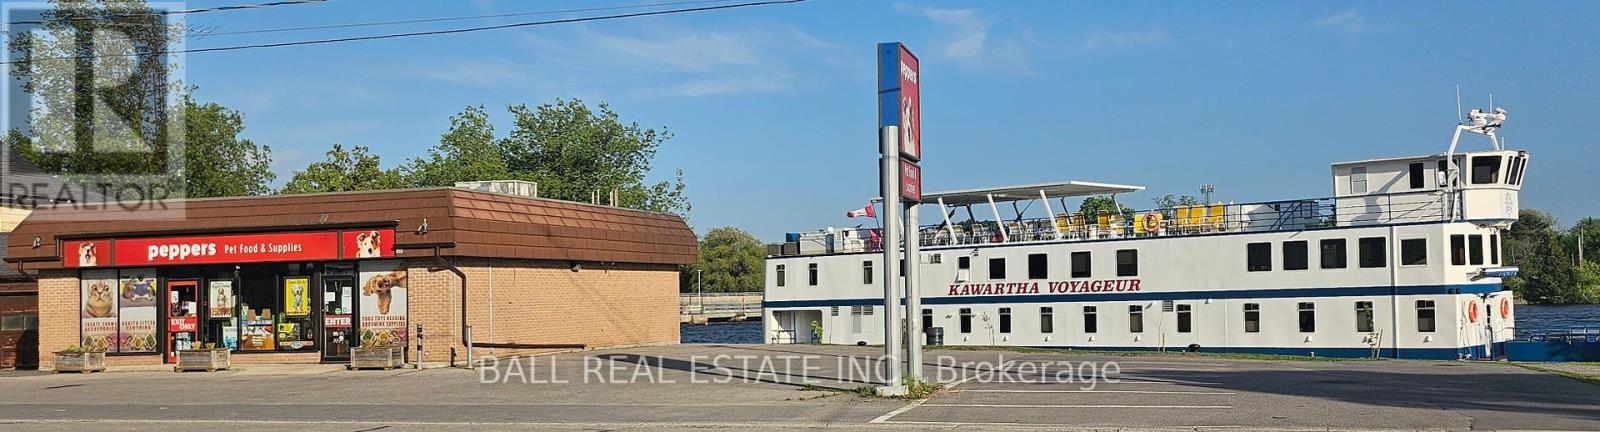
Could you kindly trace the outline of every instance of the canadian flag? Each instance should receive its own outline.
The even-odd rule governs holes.
[[[871,204],[857,210],[847,211],[847,217],[851,218],[862,217],[871,217],[876,218],[875,213]]]

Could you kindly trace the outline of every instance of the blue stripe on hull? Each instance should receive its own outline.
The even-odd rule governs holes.
[[[1483,284],[1427,285],[1391,287],[1387,286],[1316,288],[1253,289],[1245,290],[1154,292],[1123,292],[1033,295],[1029,294],[976,296],[951,296],[923,297],[923,305],[1034,303],[1057,303],[1166,300],[1306,298],[1311,297],[1344,297],[1359,296],[1364,297],[1398,295],[1436,295],[1492,293],[1501,291],[1502,283]],[[782,300],[763,301],[764,308],[782,308],[883,305],[883,298],[859,298],[855,299]]]

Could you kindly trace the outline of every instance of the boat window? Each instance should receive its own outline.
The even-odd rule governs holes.
[[[1252,272],[1269,271],[1272,269],[1271,262],[1271,243],[1251,243],[1247,245],[1247,270]]]
[[[819,271],[817,263],[812,263],[808,265],[808,275],[809,285],[814,286],[818,285],[819,281]]]
[[[1028,275],[1029,279],[1048,279],[1048,255],[1043,253],[1028,255]]]
[[[1468,244],[1470,264],[1473,265],[1482,265],[1484,262],[1484,251],[1483,236],[1481,235],[1476,234],[1468,236]]]
[[[1041,332],[1046,334],[1053,333],[1053,307],[1040,307],[1041,327]]]
[[[957,261],[958,267],[956,279],[960,282],[964,282],[970,280],[970,269],[971,263],[970,256],[959,256]]]
[[[1521,165],[1522,157],[1518,156],[1514,156],[1508,165],[1510,169],[1506,178],[1505,184],[1515,185],[1520,174],[1522,166]]]
[[[1285,241],[1282,245],[1284,265],[1284,270],[1304,270],[1308,269],[1308,241]]]
[[[1427,242],[1425,238],[1414,238],[1412,239],[1401,239],[1401,265],[1414,266],[1427,265]]]
[[[1386,240],[1382,237],[1367,237],[1358,240],[1359,266],[1362,268],[1378,268],[1385,267],[1387,262],[1386,253]]]
[[[1518,168],[1518,172],[1515,180],[1515,184],[1520,186],[1523,182],[1526,172],[1527,157],[1521,157],[1519,161]]]
[[[1142,333],[1144,328],[1144,320],[1143,305],[1130,305],[1129,308],[1130,327],[1130,332],[1135,333]]]
[[[1004,280],[1006,277],[1006,273],[1005,258],[1001,257],[989,258],[989,265],[988,276],[990,280]]]
[[[1374,324],[1374,317],[1373,302],[1369,301],[1356,301],[1355,305],[1356,331],[1362,333],[1369,333],[1373,332]]]
[[[1438,187],[1445,187],[1448,183],[1448,175],[1449,165],[1447,161],[1442,159],[1437,161],[1436,176],[1440,181],[1439,182]]]
[[[1485,253],[1488,255],[1489,264],[1494,265],[1500,265],[1501,261],[1500,252],[1501,254],[1500,240],[1498,234],[1490,234],[1488,237],[1488,249]]]
[[[1450,236],[1450,241],[1451,261],[1452,265],[1466,265],[1466,256],[1465,235],[1457,234]]]
[[[924,308],[921,312],[921,316],[922,328],[925,333],[929,330],[926,330],[934,327],[934,318],[932,309]]]
[[[1425,165],[1419,162],[1409,164],[1408,177],[1411,189],[1424,189],[1426,184],[1425,177]]]
[[[1417,326],[1419,332],[1435,332],[1435,302],[1431,300],[1416,300],[1417,318]]]
[[[1011,308],[1007,307],[1001,307],[999,310],[999,332],[1003,334],[1007,334],[1011,332]]]
[[[1342,269],[1347,267],[1346,239],[1324,239],[1320,241],[1320,265],[1322,269]]]
[[[1488,184],[1497,183],[1499,177],[1500,169],[1503,157],[1499,156],[1479,156],[1471,158],[1472,176],[1472,184]]]
[[[830,316],[835,317],[839,316],[839,307],[837,306],[833,306],[831,307],[830,308]]]
[[[874,281],[873,262],[872,260],[865,260],[862,264],[862,276],[863,284],[871,285]]]
[[[1367,167],[1353,167],[1350,171],[1350,194],[1363,194],[1367,192]]]
[[[1091,257],[1089,251],[1081,251],[1071,253],[1071,278],[1084,278],[1091,277]]]
[[[959,308],[959,329],[960,333],[971,333],[972,325],[972,312],[971,308]]]
[[[1190,333],[1192,330],[1192,323],[1191,321],[1192,313],[1190,305],[1181,304],[1175,306],[1178,320],[1177,325],[1177,332],[1182,333]]]
[[[1313,302],[1298,302],[1298,323],[1299,331],[1307,333],[1315,332],[1315,311]]]
[[[1083,306],[1084,324],[1084,333],[1097,333],[1097,306]]]
[[[775,274],[776,282],[776,286],[781,287],[785,286],[786,282],[786,276],[785,265],[781,264],[777,264]]]
[[[1248,333],[1258,333],[1260,330],[1260,305],[1257,303],[1243,303],[1244,321],[1244,331]]]
[[[1124,277],[1138,276],[1138,251],[1134,249],[1127,249],[1123,250],[1118,250],[1116,254],[1117,258],[1117,276]]]

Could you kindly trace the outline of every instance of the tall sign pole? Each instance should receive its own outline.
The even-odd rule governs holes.
[[[887,391],[903,393],[905,389],[899,368],[906,367],[913,378],[921,380],[921,346],[920,297],[917,274],[919,238],[916,207],[921,199],[921,157],[919,60],[901,43],[880,43],[877,47],[879,74],[878,87],[880,138],[882,161],[881,180],[885,219],[884,257],[885,267],[885,350],[889,369]],[[906,346],[905,365],[900,365],[901,313],[903,309],[905,320]],[[906,253],[902,256],[897,249],[901,241],[900,214],[903,210],[906,215],[904,235]],[[901,310],[898,287],[902,281],[895,273],[904,270],[906,302]]]

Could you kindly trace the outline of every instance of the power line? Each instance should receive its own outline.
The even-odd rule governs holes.
[[[10,25],[46,25],[52,22],[81,21],[91,21],[109,18],[121,18],[151,16],[162,16],[186,14],[268,8],[268,7],[326,2],[327,0],[284,0],[271,2],[252,4],[234,5],[178,10],[160,10],[143,13],[135,13],[115,15],[104,17],[77,17],[59,18],[50,20],[24,21],[11,22]]]
[[[428,31],[297,41],[188,49],[147,53],[121,54],[64,57],[37,59],[32,61],[89,59],[105,57],[128,57],[144,55],[161,55],[232,51],[251,49],[326,44],[411,37],[443,35],[557,24],[562,24],[677,14],[770,5],[799,3],[807,0],[770,0],[743,3],[609,15],[514,23],[508,24]],[[21,63],[21,59],[0,63],[5,64]]]
[[[734,0],[700,0],[696,1],[686,1],[585,8],[528,12],[523,12],[435,18],[341,24],[280,28],[201,33],[194,36],[201,38],[215,36],[255,34],[315,30],[352,28],[408,24],[430,23],[495,18],[587,12],[687,5],[692,4],[721,3],[729,2]]]

